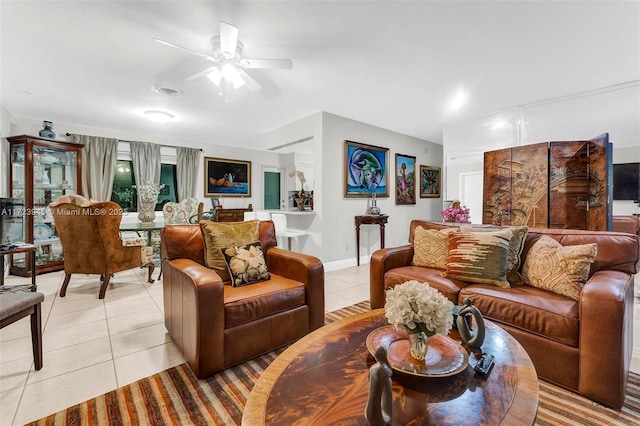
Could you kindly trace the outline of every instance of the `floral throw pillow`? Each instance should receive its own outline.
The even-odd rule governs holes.
[[[223,255],[231,278],[231,283],[233,287],[241,286],[270,279],[270,274],[265,261],[260,241],[257,241],[252,243],[240,246],[233,246],[221,249]]]
[[[553,238],[543,235],[531,248],[525,260],[522,274],[525,284],[544,289],[569,297],[575,300],[579,300],[581,291],[589,276],[590,266],[594,261],[597,254],[597,243],[564,246]]]

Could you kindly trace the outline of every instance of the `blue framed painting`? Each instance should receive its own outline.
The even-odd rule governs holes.
[[[389,192],[388,159],[389,149],[345,140],[344,159],[344,195],[346,198],[369,197],[374,193],[378,197],[389,197]]]
[[[205,177],[204,194],[205,197],[247,197],[251,196],[251,162],[247,161],[228,159],[205,157],[204,162]]]
[[[416,169],[415,165],[417,157],[400,154],[395,155],[396,184],[395,205],[409,205],[416,204]]]

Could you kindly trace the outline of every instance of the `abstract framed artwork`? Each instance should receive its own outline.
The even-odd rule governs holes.
[[[378,197],[389,197],[389,192],[388,159],[389,149],[345,140],[344,159],[344,195],[346,198],[369,197],[374,193]]]
[[[400,154],[395,154],[395,165],[396,175],[395,173],[396,188],[395,205],[407,205],[416,204],[415,171],[415,167],[416,157]]]
[[[219,158],[204,157],[205,169],[204,197],[247,197],[251,196],[251,161],[236,160]]]
[[[441,167],[420,165],[420,198],[439,198],[441,195]]]

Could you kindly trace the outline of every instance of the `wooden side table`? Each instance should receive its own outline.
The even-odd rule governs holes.
[[[4,257],[6,255],[12,255],[22,253],[26,253],[31,252],[31,268],[32,288],[35,292],[36,284],[36,256],[35,256],[37,248],[34,244],[20,244],[14,248],[7,250],[0,250],[0,286],[4,286],[4,270],[5,266]]]
[[[381,248],[384,248],[385,244],[385,225],[388,221],[388,215],[365,215],[355,216],[356,238],[356,243],[357,265],[360,266],[360,225],[365,224],[375,224],[379,225],[380,229],[380,234]]]

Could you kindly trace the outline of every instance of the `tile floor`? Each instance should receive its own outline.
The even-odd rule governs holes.
[[[97,298],[99,285],[97,276],[74,275],[63,299],[58,294],[64,275],[60,272],[39,275],[37,279],[38,291],[45,293],[42,311],[44,366],[40,371],[33,370],[29,317],[0,330],[0,426],[21,425],[184,362],[181,354],[164,327],[162,292],[162,282],[146,283],[146,270],[136,269],[116,274],[103,300]],[[369,299],[369,264],[326,273],[325,286],[325,307],[328,312]],[[6,280],[6,285],[30,283],[30,279],[10,276]]]
[[[97,299],[99,283],[96,276],[73,276],[65,298],[60,298],[58,293],[63,277],[62,271],[37,276],[38,290],[46,295],[42,308],[44,367],[39,371],[33,370],[29,322],[28,317],[0,330],[0,426],[21,425],[184,362],[182,355],[164,328],[161,280],[151,284],[145,282],[146,271],[137,269],[116,274],[104,300]],[[333,311],[369,298],[369,264],[326,273],[325,286],[326,311]],[[631,367],[633,371],[640,372],[640,273],[636,278],[636,294],[633,361]],[[6,279],[6,285],[30,283],[30,279],[11,276]]]

